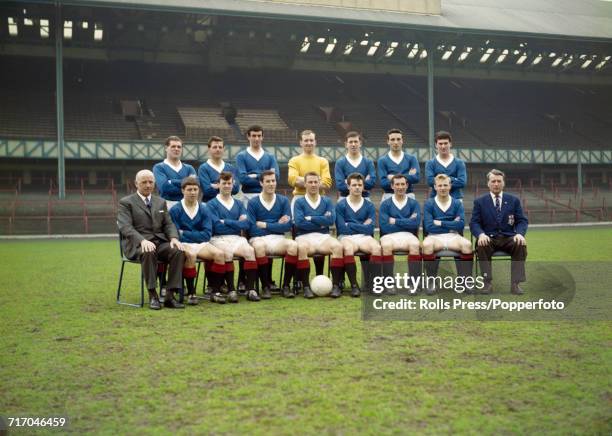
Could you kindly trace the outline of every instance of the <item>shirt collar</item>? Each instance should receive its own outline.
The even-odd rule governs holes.
[[[174,170],[177,172],[178,172],[182,169],[183,165],[181,161],[180,160],[178,165],[176,165],[172,164],[168,159],[164,159],[164,163],[169,166]]]
[[[252,157],[258,161],[262,158],[265,152],[263,148],[263,147],[259,149],[258,153],[249,146],[246,150]]]
[[[150,202],[152,198],[152,196],[150,195],[146,197],[141,194],[137,191],[138,196],[140,197],[145,204],[146,206],[146,200],[147,198]]]
[[[400,202],[400,201],[396,198],[395,193],[392,197],[393,204],[400,210],[404,208],[406,205],[408,201],[408,197],[409,196],[405,195],[403,201]]]
[[[217,171],[217,172],[221,173],[225,167],[225,162],[222,161],[221,165],[219,166],[215,165],[211,159],[208,159],[206,163],[211,167]]]
[[[503,191],[502,191],[498,194],[500,199],[500,204],[504,203],[503,202]],[[494,205],[495,203],[495,201],[496,195],[491,192],[490,191],[490,195],[493,202]]]

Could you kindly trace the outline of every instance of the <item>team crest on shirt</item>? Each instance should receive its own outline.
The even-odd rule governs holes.
[[[508,224],[511,226],[513,226],[515,221],[513,213],[512,215],[511,213],[508,217]]]

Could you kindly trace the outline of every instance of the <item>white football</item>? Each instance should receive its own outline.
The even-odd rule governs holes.
[[[328,276],[324,275],[319,275],[310,280],[310,285],[311,289],[316,296],[323,297],[327,296],[331,293],[332,287],[332,282]]]

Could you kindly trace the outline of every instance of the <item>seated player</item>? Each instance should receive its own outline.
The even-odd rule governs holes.
[[[249,244],[246,238],[242,236],[240,232],[249,230],[249,223],[246,212],[242,202],[234,200],[232,193],[234,182],[232,172],[221,172],[218,181],[220,193],[206,204],[211,214],[213,229],[213,236],[209,242],[224,252],[225,256],[225,280],[228,287],[228,298],[230,302],[238,302],[238,296],[234,284],[234,265],[233,260],[234,256],[242,257],[245,261],[247,299],[251,301],[260,301],[255,288],[257,277],[257,264],[253,247]]]
[[[183,273],[186,282],[188,293],[188,304],[195,305],[198,301],[195,295],[194,280],[196,276],[196,258],[213,261],[210,272],[210,285],[213,290],[211,301],[225,303],[226,299],[220,291],[225,274],[225,257],[222,251],[209,243],[212,231],[212,224],[209,212],[204,204],[199,202],[200,189],[197,177],[189,176],[182,181],[182,191],[183,199],[170,209],[170,215],[178,230],[180,239],[185,249],[185,261]]]
[[[423,242],[423,257],[428,277],[436,276],[438,264],[435,260],[435,252],[442,250],[450,250],[460,252],[460,261],[456,262],[458,276],[466,277],[471,276],[473,261],[472,243],[461,235],[465,224],[463,203],[459,200],[453,198],[449,195],[451,188],[450,177],[444,174],[440,174],[435,177],[435,184],[436,196],[427,200],[424,207],[424,231],[427,235]],[[436,292],[435,287],[430,282],[426,290],[428,296]]]
[[[370,287],[375,275],[379,274],[381,259],[381,248],[379,242],[373,238],[376,218],[376,211],[372,202],[363,200],[362,193],[364,186],[364,177],[358,173],[351,173],[346,180],[349,190],[349,196],[339,201],[336,206],[336,227],[339,240],[342,244],[344,256],[343,261],[345,270],[351,284],[351,297],[360,297],[360,289],[357,283],[354,253],[360,251],[371,255],[364,275],[368,287]]]
[[[318,174],[313,172],[309,172],[304,175],[306,190],[306,195],[295,202],[295,225],[300,257],[318,254],[332,254],[330,267],[332,274],[332,281],[333,285],[331,297],[336,298],[340,297],[342,291],[339,284],[344,274],[343,249],[342,244],[330,235],[330,228],[335,222],[335,210],[330,199],[319,194],[320,184],[320,178]],[[313,299],[314,295],[309,285],[310,262],[300,263],[298,267],[300,278],[304,286],[304,297]]]
[[[291,230],[291,214],[289,200],[285,196],[275,193],[277,183],[275,170],[264,170],[260,176],[260,181],[262,192],[249,200],[247,211],[250,227],[249,232],[251,237],[249,241],[255,251],[259,277],[262,286],[261,299],[271,299],[270,289],[271,285],[270,269],[268,267],[268,255],[285,255],[285,261],[282,293],[285,298],[291,298],[295,296],[290,286],[291,281],[295,273],[298,261],[298,247],[296,242],[285,237],[285,233]]]
[[[222,138],[217,136],[211,136],[208,142],[208,150],[209,158],[206,162],[202,163],[198,169],[198,176],[203,194],[201,200],[205,203],[216,197],[219,192],[219,177],[221,172],[229,172],[233,174],[233,178],[234,184],[232,188],[231,194],[235,195],[239,192],[240,186],[237,179],[235,167],[223,160],[224,150],[224,143]]]
[[[381,235],[380,241],[382,249],[383,265],[383,276],[393,276],[394,259],[393,254],[397,251],[403,251],[408,252],[408,267],[409,275],[416,278],[421,276],[421,265],[420,242],[417,235],[421,221],[421,210],[417,201],[407,195],[408,182],[404,174],[395,174],[390,182],[394,193],[393,196],[382,202],[379,211],[379,219]]]

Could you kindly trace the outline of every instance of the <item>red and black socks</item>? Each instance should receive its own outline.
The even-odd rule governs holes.
[[[310,286],[309,278],[310,272],[310,259],[304,259],[302,260],[298,260],[297,265],[297,275],[298,281],[302,282],[303,286]]]
[[[258,276],[258,266],[257,261],[251,261],[245,260],[244,263],[245,283],[246,291],[255,290]]]
[[[332,280],[333,285],[338,286],[343,277],[344,273],[344,258],[333,258],[332,256],[331,260],[330,265]]]
[[[234,265],[233,261],[230,261],[225,263],[225,270],[224,277],[228,290],[228,292],[231,292],[235,291],[234,280]]]
[[[343,260],[344,264],[344,270],[347,276],[352,287],[358,286],[357,279],[357,272],[355,260],[355,256],[344,256]]]
[[[195,267],[184,267],[183,272],[183,277],[185,281],[187,289],[187,293],[190,295],[195,295],[195,287],[194,283],[196,275],[197,275],[197,271]]]
[[[263,288],[270,288],[270,279],[268,263],[269,263],[267,255],[263,257],[256,258],[258,269],[258,273],[261,284]]]
[[[285,262],[284,267],[284,274],[282,286],[285,287],[290,286],[291,281],[296,274],[297,265],[298,261],[298,257],[287,254],[284,259]]]

